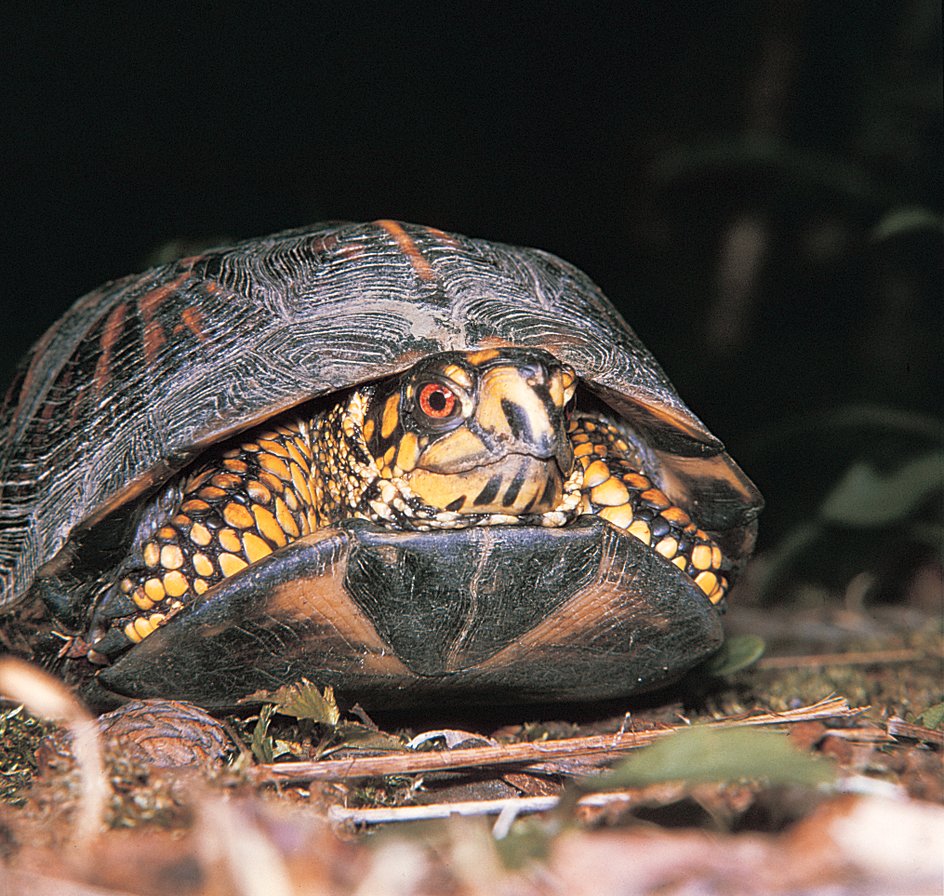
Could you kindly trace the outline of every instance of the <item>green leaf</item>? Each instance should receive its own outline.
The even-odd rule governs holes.
[[[719,729],[695,726],[670,735],[624,760],[609,774],[584,782],[584,786],[595,791],[626,787],[640,787],[668,781],[685,781],[690,783],[764,779],[772,785],[785,784],[813,786],[834,780],[834,772],[830,762],[818,760],[794,747],[784,734],[761,731],[746,727]]]
[[[824,501],[820,509],[820,517],[827,522],[867,528],[886,525],[904,520],[932,496],[944,490],[944,456],[938,451],[912,459],[888,475],[883,475],[863,460],[852,465]]]
[[[408,752],[404,739],[358,723],[343,723],[337,726],[335,733],[339,742],[338,746],[346,748],[390,752]]]
[[[274,755],[274,745],[273,738],[267,734],[270,721],[274,711],[274,706],[268,705],[261,709],[258,720],[253,729],[250,745],[253,755],[259,763],[269,763],[273,761]]]
[[[310,719],[317,723],[334,728],[340,720],[340,711],[335,700],[332,687],[326,687],[323,695],[318,691],[317,687],[306,679],[302,679],[299,683],[281,687],[271,696],[277,713],[301,719]]]
[[[944,722],[944,703],[940,703],[926,709],[917,717],[923,726],[931,730],[937,730]]]
[[[940,230],[942,226],[941,217],[931,209],[923,206],[904,206],[893,210],[887,213],[874,228],[872,234],[873,239],[879,241],[905,234],[922,231],[933,231]]]
[[[720,650],[698,668],[699,672],[712,677],[725,677],[752,665],[763,655],[766,647],[765,641],[761,637],[750,635],[732,636],[726,640]]]

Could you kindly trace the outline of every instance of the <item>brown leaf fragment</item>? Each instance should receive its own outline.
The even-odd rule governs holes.
[[[855,753],[854,746],[847,741],[843,739],[832,736],[827,736],[823,741],[820,748],[822,755],[833,758],[838,762],[840,766],[849,766],[852,762]]]
[[[808,721],[806,722],[800,722],[792,726],[789,733],[789,738],[794,745],[800,749],[806,750],[811,748],[821,741],[827,730],[826,725],[820,721]]]
[[[896,716],[889,719],[887,725],[888,733],[893,736],[911,738],[924,742],[944,745],[944,731],[934,730],[928,728],[923,725],[907,722],[901,718]]]
[[[522,796],[536,796],[540,797],[557,796],[561,793],[561,783],[545,776],[528,773],[508,772],[503,777],[506,782],[517,789]]]

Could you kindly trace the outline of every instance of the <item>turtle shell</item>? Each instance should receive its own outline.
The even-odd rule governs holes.
[[[686,408],[662,370],[597,286],[576,268],[547,253],[448,234],[428,227],[382,221],[294,230],[217,249],[108,284],[80,299],[31,351],[9,391],[0,420],[0,612],[16,611],[49,578],[68,578],[84,545],[95,541],[122,509],[139,504],[210,446],[302,402],[403,371],[431,353],[506,347],[539,347],[575,369],[583,384],[637,433],[649,452],[661,489],[715,539],[735,565],[752,550],[761,497],[705,426]],[[511,538],[508,558],[531,554],[539,548],[520,533]],[[85,553],[74,577],[94,577],[94,564]],[[279,568],[277,555],[266,567]]]

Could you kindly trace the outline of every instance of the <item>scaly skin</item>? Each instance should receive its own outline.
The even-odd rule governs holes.
[[[689,575],[714,604],[721,600],[727,587],[719,548],[643,474],[630,442],[615,423],[596,413],[571,412],[577,377],[542,352],[492,351],[436,355],[389,383],[354,390],[330,407],[308,417],[294,415],[249,434],[238,445],[213,456],[186,479],[179,504],[143,543],[140,557],[132,561],[99,602],[92,621],[92,656],[111,654],[143,639],[201,593],[293,540],[355,516],[400,529],[442,529],[496,524],[565,525],[580,514],[595,514],[638,538]]]

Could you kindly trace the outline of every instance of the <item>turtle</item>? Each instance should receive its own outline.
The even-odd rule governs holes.
[[[660,367],[603,293],[583,272],[549,253],[446,233],[430,227],[385,220],[306,227],[215,249],[106,284],[83,297],[41,338],[21,364],[0,415],[0,602],[9,641],[60,673],[96,706],[160,697],[222,709],[304,679],[364,707],[599,700],[644,692],[673,681],[720,648],[727,589],[753,549],[762,496],[705,426],[684,404]]]

